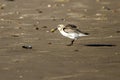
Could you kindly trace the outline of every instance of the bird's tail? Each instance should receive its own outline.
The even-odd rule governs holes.
[[[88,36],[90,34],[88,33],[83,33],[79,34],[79,36]]]

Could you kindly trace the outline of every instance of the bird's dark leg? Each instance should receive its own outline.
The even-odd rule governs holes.
[[[70,44],[66,45],[68,46],[72,46],[75,40],[72,40]]]

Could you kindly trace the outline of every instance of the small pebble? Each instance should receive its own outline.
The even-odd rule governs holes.
[[[0,9],[4,9],[4,7],[2,6],[0,6]]]
[[[37,20],[36,24],[40,24],[39,20],[38,22]]]
[[[101,8],[108,10],[112,10],[108,7],[104,6]]]
[[[17,34],[15,34],[10,36],[14,37],[19,37],[19,35]]]
[[[47,26],[43,26],[42,28],[47,28]]]
[[[0,20],[3,21],[6,19],[1,18]]]
[[[112,10],[113,13],[117,13],[119,11],[117,10]]]
[[[37,27],[34,29],[39,30],[39,28]]]
[[[66,5],[62,4],[60,5],[63,7]]]
[[[1,4],[0,7],[0,9],[4,9],[6,6],[6,4]]]
[[[43,13],[44,12],[38,9],[35,10],[39,13]]]
[[[102,14],[100,13],[96,13],[96,16],[102,16]]]
[[[51,31],[46,31],[47,33]]]
[[[60,20],[64,21],[67,20],[63,18]]]
[[[19,19],[23,19],[25,17],[21,16],[20,15]]]
[[[113,35],[109,36],[111,38],[114,36],[111,36]]]
[[[5,0],[8,1],[16,1],[14,0]]]
[[[30,45],[25,45],[21,47],[27,49],[32,49],[32,46]]]
[[[22,74],[21,76],[20,74],[19,78],[23,78]]]
[[[118,33],[120,33],[120,31],[115,31]]]
[[[73,51],[77,52],[80,50],[77,49]]]
[[[42,11],[38,11],[38,13],[42,13]]]
[[[17,11],[15,13],[18,15],[21,13]]]
[[[49,7],[50,9],[51,5],[49,3],[47,7]]]
[[[51,45],[53,43],[50,42],[47,44]]]

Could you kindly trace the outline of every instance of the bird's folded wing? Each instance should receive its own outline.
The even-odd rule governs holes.
[[[72,28],[64,28],[63,30],[67,33],[78,33],[82,32],[77,29],[75,28],[70,29]]]
[[[64,27],[69,28],[76,28],[78,27],[72,24],[69,24]]]

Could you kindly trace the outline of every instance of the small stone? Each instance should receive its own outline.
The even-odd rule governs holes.
[[[5,0],[8,1],[16,1],[14,0]]]
[[[111,38],[114,36],[111,36],[113,35],[109,36]]]
[[[4,9],[4,7],[2,6],[0,6],[0,9]]]
[[[42,28],[47,28],[47,26],[43,26]]]
[[[42,11],[38,11],[38,13],[44,13]]]
[[[120,31],[116,31],[116,33],[120,33]]]
[[[117,13],[119,11],[117,10],[112,10],[113,13]]]
[[[77,52],[80,50],[77,49],[73,51]]]
[[[47,44],[51,45],[53,43],[50,42]]]
[[[39,30],[39,28],[37,27],[34,29]]]
[[[7,4],[1,4],[0,7],[0,9],[4,9],[6,5]]]
[[[17,11],[18,12],[14,12],[18,15],[21,13]]]
[[[46,31],[47,33],[51,31]]]
[[[37,9],[35,10],[39,13],[43,13],[41,10]]]
[[[19,19],[23,19],[25,17],[21,16],[20,15]]]
[[[111,10],[111,9],[105,6],[102,7],[102,8],[107,10]]]
[[[63,18],[60,20],[65,21],[65,19]]]
[[[23,19],[25,17],[21,16],[20,15],[19,19]]]
[[[21,47],[27,49],[32,49],[32,46],[30,45],[25,45]]]
[[[38,22],[37,20],[36,24],[40,24],[39,20]]]
[[[100,13],[96,13],[96,16],[102,16],[102,14]]]
[[[1,18],[0,20],[3,21],[6,19]]]
[[[62,4],[60,5],[63,7],[66,5]]]
[[[17,34],[14,34],[10,36],[14,37],[19,37],[19,35]]]
[[[19,78],[23,78],[22,74],[21,76],[20,74]]]
[[[48,5],[49,9],[51,6],[49,3]]]
[[[22,29],[22,27],[18,27],[18,29]]]

